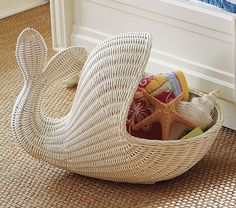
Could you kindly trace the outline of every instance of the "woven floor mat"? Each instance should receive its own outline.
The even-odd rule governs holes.
[[[206,207],[236,207],[236,132],[226,128],[222,128],[220,133],[210,152],[195,166],[190,170],[181,176],[171,180],[158,183],[154,185],[136,185],[120,183],[116,183],[94,179],[67,172],[32,159],[33,158],[23,152],[12,136],[10,126],[11,111],[17,95],[22,87],[22,76],[16,64],[14,55],[16,39],[21,30],[28,26],[33,27],[39,31],[45,38],[49,47],[49,57],[53,54],[51,47],[51,38],[49,5],[44,5],[26,12],[4,19],[0,20],[0,96],[1,100],[0,107],[0,207],[17,207],[21,208],[30,207],[66,207],[138,207],[143,208],[158,207],[162,208],[183,207],[197,207],[201,208]],[[67,89],[62,86],[57,86],[48,92],[48,98],[44,103],[44,107],[47,114],[58,116],[64,115],[69,109],[76,89]]]

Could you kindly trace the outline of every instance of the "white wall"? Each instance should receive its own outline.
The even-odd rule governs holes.
[[[33,8],[40,5],[44,4],[48,2],[48,0],[0,0],[0,19],[10,16],[23,11]]]

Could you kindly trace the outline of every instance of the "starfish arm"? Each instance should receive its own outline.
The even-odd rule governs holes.
[[[139,129],[144,127],[145,126],[149,124],[151,124],[157,121],[158,121],[158,117],[156,116],[159,114],[151,114],[151,115],[147,117],[135,125],[133,129],[135,130],[139,130]]]
[[[144,90],[143,89],[143,93],[144,95],[152,105],[156,108],[160,105],[162,104],[159,100],[149,94]]]
[[[182,93],[178,95],[175,99],[172,100],[167,104],[172,105],[173,104],[177,106],[183,99],[184,93],[183,95],[183,91]]]
[[[161,122],[162,132],[162,140],[168,140],[169,136],[170,128],[172,123],[169,121],[164,121],[166,122]]]
[[[175,121],[177,122],[185,125],[192,128],[196,128],[196,124],[195,126],[192,122],[185,118],[181,115],[177,113],[176,112]]]

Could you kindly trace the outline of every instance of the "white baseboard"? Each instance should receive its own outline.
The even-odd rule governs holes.
[[[16,14],[33,8],[44,4],[48,3],[48,0],[24,0],[20,1],[14,1],[16,2],[2,9],[0,5],[0,19]]]
[[[236,130],[236,103],[229,102],[221,99],[219,99],[218,102],[222,108],[224,113],[224,123],[223,125],[229,128]]]

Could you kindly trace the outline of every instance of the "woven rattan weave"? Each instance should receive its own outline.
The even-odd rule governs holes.
[[[143,75],[151,50],[151,36],[146,33],[127,33],[111,37],[98,45],[87,58],[86,49],[78,47],[70,47],[57,54],[46,65],[47,53],[46,45],[41,35],[35,29],[27,28],[20,35],[17,42],[16,55],[19,66],[24,76],[24,86],[18,97],[13,110],[12,121],[12,131],[20,145],[30,154],[39,159],[62,168],[84,175],[114,181],[136,183],[154,183],[158,181],[165,180],[178,176],[188,170],[202,158],[212,145],[222,125],[223,118],[221,110],[217,104],[213,112],[214,124],[204,134],[191,139],[179,141],[171,141],[147,140],[134,137],[128,134],[125,125],[128,111],[138,84]],[[42,103],[49,87],[74,76],[81,71],[80,79],[75,97],[70,112],[62,118],[48,118],[42,110]],[[193,91],[196,95],[202,95],[198,91]]]

